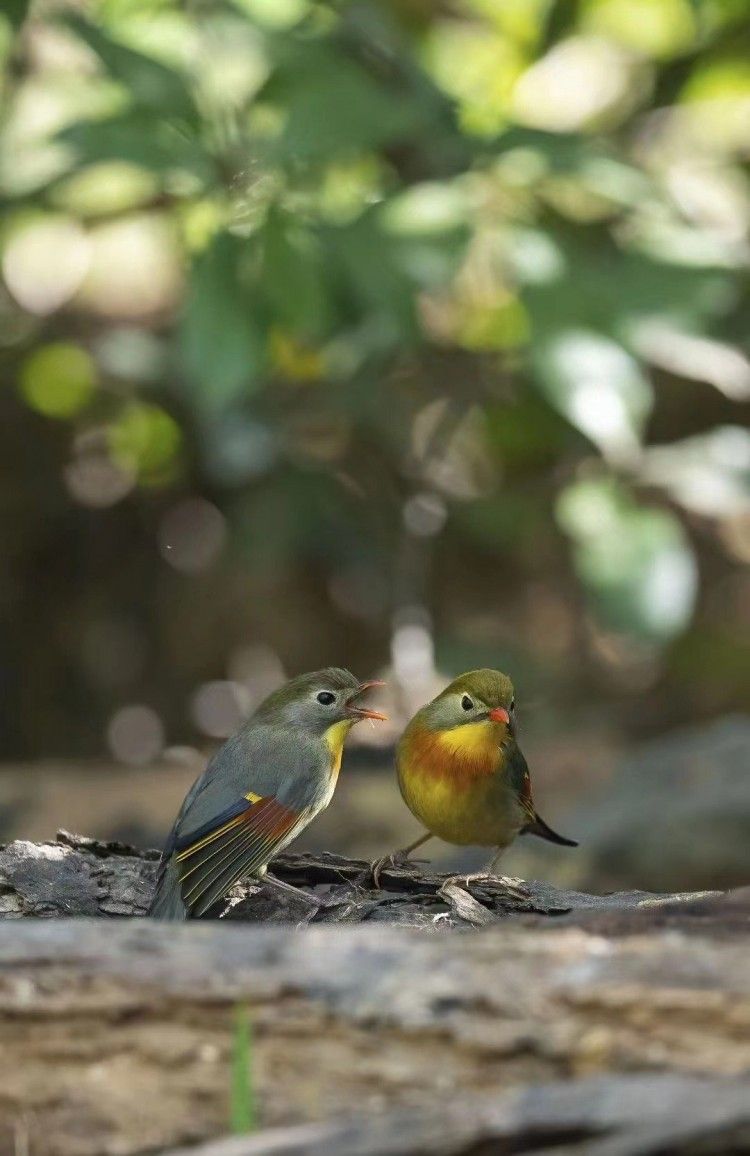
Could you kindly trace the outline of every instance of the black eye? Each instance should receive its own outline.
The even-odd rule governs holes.
[[[317,694],[317,701],[323,705],[331,705],[335,700],[335,696],[332,692],[326,691],[322,691]]]
[[[472,699],[468,695],[464,695],[461,702],[462,708],[466,711],[472,710],[474,706]]]
[[[511,701],[510,706],[510,711],[513,712],[515,707],[515,700],[514,697]]]

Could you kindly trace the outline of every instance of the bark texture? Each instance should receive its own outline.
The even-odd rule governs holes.
[[[332,857],[286,856],[273,868],[286,881],[305,885],[320,901],[317,907],[284,898],[270,886],[237,890],[224,920],[175,925],[101,915],[138,915],[148,902],[157,857],[64,835],[57,844],[11,843],[0,857],[0,1108],[0,1152],[22,1156],[143,1156],[201,1143],[200,1156],[423,1154],[462,1156],[531,1151],[598,1154],[750,1152],[750,891],[652,898],[639,893],[600,898],[529,883],[527,899],[515,899],[495,888],[451,885],[417,867],[386,872],[382,894],[368,886],[365,865]],[[237,1007],[248,1007],[253,1027],[253,1081],[261,1132],[226,1140]]]

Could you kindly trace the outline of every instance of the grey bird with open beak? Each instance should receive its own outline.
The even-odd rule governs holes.
[[[244,876],[263,877],[272,858],[285,847],[331,802],[341,764],[344,740],[355,723],[363,719],[385,720],[385,715],[359,704],[360,695],[380,682],[361,682],[345,669],[330,668],[296,677],[268,697],[235,735],[222,746],[187,795],[167,841],[159,865],[156,890],[148,915],[176,921],[202,916]],[[268,878],[278,886],[290,886]]]

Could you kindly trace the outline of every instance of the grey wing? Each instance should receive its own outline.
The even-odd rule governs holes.
[[[188,792],[176,820],[170,837],[182,837],[222,813],[226,807],[251,793],[260,797],[274,797],[280,802],[301,811],[313,807],[329,779],[329,756],[323,742],[314,743],[277,728],[265,726],[244,729],[232,737],[216,752],[205,771]]]
[[[253,873],[268,862],[319,809],[329,778],[329,759],[324,745],[301,742],[299,735],[290,736],[268,727],[241,732],[223,746],[188,794],[165,847],[159,874],[160,883],[171,860],[177,864],[183,899],[192,914],[200,915],[242,876]]]

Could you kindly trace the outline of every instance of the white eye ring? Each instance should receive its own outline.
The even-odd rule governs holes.
[[[473,709],[474,705],[473,701],[468,695],[464,694],[461,701],[462,708],[466,711]]]

